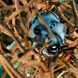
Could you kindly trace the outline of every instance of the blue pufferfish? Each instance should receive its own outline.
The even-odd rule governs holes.
[[[60,19],[54,12],[50,11],[47,12],[41,11],[39,12],[42,17],[47,25],[50,29],[53,34],[54,34],[55,38],[54,40],[51,39],[48,33],[44,27],[42,25],[38,19],[36,15],[32,17],[30,24],[30,29],[32,30],[30,34],[31,39],[32,38],[35,38],[37,40],[44,41],[47,35],[48,38],[48,41],[49,47],[45,48],[42,53],[44,53],[42,54],[46,56],[50,56],[50,57],[55,55],[56,53],[57,51],[58,53],[59,47],[61,47],[62,46],[65,39],[66,33],[66,24],[62,23]],[[34,42],[33,41],[33,45],[36,45],[38,43]],[[38,49],[35,50],[38,52]]]

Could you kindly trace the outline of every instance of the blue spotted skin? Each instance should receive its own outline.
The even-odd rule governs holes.
[[[32,31],[30,34],[31,39],[32,38],[36,38],[38,40],[44,41],[46,37],[47,34],[48,36],[48,41],[49,45],[55,45],[59,44],[62,45],[62,42],[63,44],[65,37],[66,33],[65,29],[66,31],[65,26],[63,23],[61,23],[59,18],[54,12],[50,11],[48,12],[40,11],[40,14],[46,23],[48,27],[49,27],[53,34],[54,34],[55,38],[56,39],[52,40],[51,39],[48,34],[44,27],[42,25],[39,21],[36,16],[33,16],[30,23],[30,28]],[[36,34],[35,36],[34,29],[36,27],[41,30],[41,35],[37,36]]]

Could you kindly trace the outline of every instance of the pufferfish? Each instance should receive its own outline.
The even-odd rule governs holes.
[[[37,40],[44,41],[47,35],[48,38],[48,41],[49,47],[45,48],[42,52],[42,54],[46,56],[50,56],[50,57],[55,55],[58,51],[61,46],[63,45],[66,35],[66,24],[62,23],[58,15],[57,16],[54,12],[50,11],[47,12],[41,11],[39,12],[42,17],[49,28],[55,37],[55,39],[53,40],[51,39],[48,33],[44,27],[42,25],[38,19],[36,15],[32,17],[30,24],[30,29],[32,30],[30,34],[30,35],[31,38],[35,38]],[[33,41],[33,45],[36,45],[38,43],[34,42]],[[38,52],[38,49],[35,50]]]

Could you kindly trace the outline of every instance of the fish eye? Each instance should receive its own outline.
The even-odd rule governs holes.
[[[52,29],[52,26],[49,27]]]
[[[41,30],[39,28],[35,27],[34,30],[34,34],[36,35],[40,35],[41,34]]]

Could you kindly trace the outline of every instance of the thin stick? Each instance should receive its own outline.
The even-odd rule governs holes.
[[[1,77],[2,78],[6,78],[6,75],[7,73],[4,69]]]
[[[0,55],[0,61],[6,71],[10,76],[12,78],[14,78],[13,74],[11,73],[9,69],[8,69],[3,61],[4,61],[2,55]]]
[[[61,78],[61,76],[67,72],[69,71],[62,71],[58,76],[57,78]]]
[[[62,12],[61,8],[58,6],[57,8],[59,12],[62,17],[63,21],[64,20],[70,25],[74,27],[76,25],[74,24],[67,19]]]
[[[19,10],[19,0],[15,0],[14,2],[15,4],[16,10]]]
[[[1,60],[3,62],[4,66],[6,65],[5,69],[7,67],[8,69],[7,70],[10,70],[10,72],[12,72],[16,77],[18,77],[18,78],[22,78],[21,75],[14,70],[7,60],[2,55],[0,55]],[[3,61],[4,61],[4,62]],[[9,72],[9,71],[8,72]]]
[[[0,29],[3,29],[4,30],[11,35],[11,36],[17,44],[20,50],[24,53],[25,51],[23,47],[22,47],[20,43],[15,36],[13,32],[12,34],[12,31],[6,26],[2,26],[4,25],[0,24]]]
[[[76,5],[74,0],[71,0],[72,11],[74,15],[74,18],[76,22],[76,26],[78,29],[78,15]]]
[[[14,5],[10,5],[5,7],[0,8],[0,11],[7,10],[14,9],[16,7]]]
[[[60,5],[59,6],[63,9],[71,13],[72,13],[72,7],[69,5],[70,6],[66,5],[64,4],[66,3],[60,3]]]
[[[24,24],[23,24],[21,16],[19,14],[19,17],[18,17],[20,21],[20,26],[24,32],[26,35],[28,31]]]
[[[72,11],[74,14],[75,19],[77,20],[78,15],[75,2],[74,0],[69,0],[71,1]]]
[[[1,0],[0,1],[4,6],[7,6],[7,4]]]

